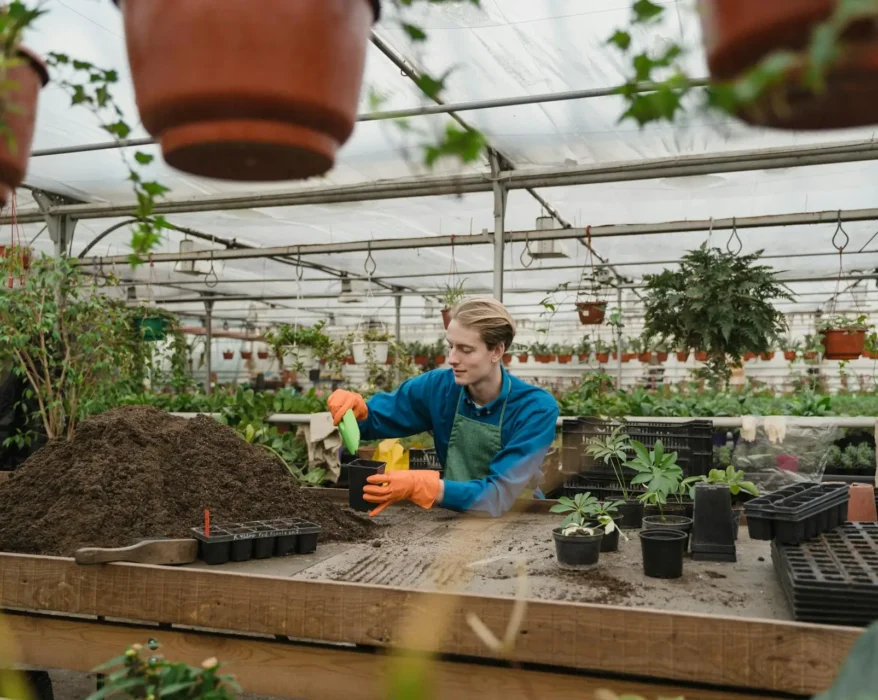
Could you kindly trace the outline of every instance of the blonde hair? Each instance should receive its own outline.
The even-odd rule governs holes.
[[[502,303],[492,298],[484,297],[464,300],[451,309],[451,318],[457,321],[463,326],[478,330],[481,338],[488,348],[492,349],[502,343],[506,351],[510,350],[516,331],[515,323]]]

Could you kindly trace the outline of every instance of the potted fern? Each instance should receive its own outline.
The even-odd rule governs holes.
[[[444,326],[447,330],[451,319],[450,314],[452,309],[466,296],[465,285],[466,279],[446,285],[442,298],[443,304],[442,315]]]

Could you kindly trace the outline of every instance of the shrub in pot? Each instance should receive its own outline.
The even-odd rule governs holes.
[[[859,358],[864,349],[866,341],[866,332],[873,327],[866,322],[866,316],[862,315],[856,318],[841,316],[835,316],[821,322],[818,327],[824,352],[825,359],[832,360],[853,360]]]
[[[301,326],[297,324],[279,324],[276,328],[265,335],[265,340],[274,349],[278,359],[290,358],[292,362],[291,369],[298,371],[310,369],[314,362],[314,357],[326,357],[330,352],[332,345],[331,339],[322,330],[325,325],[326,321],[320,321],[312,326]]]
[[[607,305],[607,301],[596,301],[592,302],[577,302],[576,306],[581,324],[584,325],[598,325],[602,323],[605,317]]]
[[[557,344],[552,346],[552,354],[556,355],[557,359],[560,364],[567,364],[571,362],[574,351],[573,345]]]
[[[617,482],[623,495],[623,500],[614,503],[615,509],[619,514],[621,522],[621,527],[635,529],[641,526],[643,514],[643,503],[634,495],[635,491],[628,483],[625,478],[623,466],[628,457],[629,443],[629,436],[623,432],[623,426],[619,425],[614,428],[610,434],[603,436],[596,436],[585,448],[586,454],[596,460],[601,461],[612,468]]]
[[[587,362],[592,350],[592,344],[588,336],[584,336],[580,340],[575,349],[579,362],[582,363]]]
[[[447,330],[451,320],[450,312],[466,296],[465,285],[466,279],[446,284],[444,293],[442,297],[443,307],[441,311],[444,326]]]
[[[576,568],[586,568],[598,563],[601,547],[601,542],[604,535],[602,530],[586,526],[592,507],[598,501],[589,493],[577,493],[573,499],[563,497],[550,510],[554,513],[565,513],[566,515],[560,526],[553,530],[557,560],[562,566]]]

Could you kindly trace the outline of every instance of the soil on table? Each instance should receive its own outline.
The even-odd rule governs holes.
[[[142,537],[190,537],[190,528],[203,524],[205,508],[210,510],[212,524],[296,516],[322,526],[321,540],[354,541],[374,538],[376,527],[367,517],[333,503],[320,494],[299,486],[282,463],[264,448],[246,443],[234,430],[205,415],[187,420],[147,406],[120,407],[81,422],[73,440],[54,440],[34,454],[0,488],[0,551],[71,556],[80,546],[116,547],[130,545]]]

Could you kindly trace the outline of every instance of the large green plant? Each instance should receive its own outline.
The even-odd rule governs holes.
[[[117,389],[118,384],[127,380],[133,371],[134,348],[139,341],[133,333],[129,312],[119,301],[109,298],[94,287],[87,287],[77,268],[67,260],[44,257],[35,261],[21,287],[0,292],[0,361],[28,381],[28,397],[35,401],[46,437],[72,437],[78,419],[84,416],[91,401]],[[16,441],[26,441],[28,436],[17,436]]]
[[[644,444],[636,440],[631,440],[630,444],[636,454],[632,460],[626,462],[625,466],[639,472],[631,481],[632,486],[640,484],[646,485],[646,491],[638,498],[643,502],[658,507],[664,521],[663,506],[667,504],[669,496],[679,494],[683,478],[683,472],[677,461],[677,452],[665,452],[662,440],[657,440],[651,451]]]
[[[709,354],[709,368],[716,379],[727,382],[730,375],[730,366],[739,366],[744,352],[767,352],[780,339],[787,328],[785,316],[772,305],[773,301],[794,299],[786,287],[775,280],[771,267],[758,264],[762,251],[746,255],[736,255],[703,245],[684,255],[678,269],[645,276],[646,289],[644,295],[644,334],[668,339],[677,346],[706,350]]]

